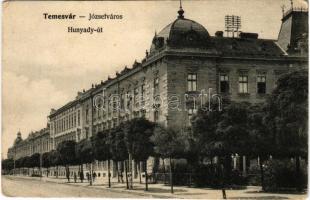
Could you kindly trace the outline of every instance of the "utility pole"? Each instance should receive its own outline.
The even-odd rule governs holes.
[[[290,0],[291,6],[292,11],[293,9],[293,5],[294,7],[293,0]]]
[[[40,155],[39,153],[40,156],[40,160],[39,158],[40,162],[40,181],[42,177],[42,136],[40,139],[40,145],[41,143],[40,148]]]
[[[129,189],[133,189],[133,179],[132,164],[132,155],[130,151],[128,153],[128,158],[129,162],[128,166],[129,170],[128,169],[129,173]],[[133,86],[133,88],[135,84],[134,82],[129,80],[125,80],[125,81],[130,82]],[[133,106],[134,108],[133,104],[134,102],[132,103],[131,101],[131,111],[133,111]],[[127,103],[129,97],[127,95],[126,97],[127,101],[125,102]],[[120,118],[120,108],[119,110],[119,120]],[[119,84],[119,80],[120,81],[118,78],[118,84]],[[118,86],[118,92],[119,90],[119,85]],[[133,98],[135,98],[134,96]],[[131,97],[131,94],[130,95]]]
[[[16,156],[16,147],[14,147],[14,164],[13,175],[15,175],[15,171],[16,165],[15,166]]]

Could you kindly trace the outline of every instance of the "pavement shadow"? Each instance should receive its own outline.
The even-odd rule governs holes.
[[[148,188],[148,192],[155,193],[170,193],[170,189],[158,188]],[[186,190],[180,189],[174,189],[174,193],[179,192],[186,192]],[[144,192],[144,188],[138,188],[135,190],[143,190]]]
[[[260,196],[258,197],[229,197],[229,199],[267,199],[265,200],[270,199],[289,199],[288,197],[278,196]]]
[[[267,193],[272,194],[290,194],[299,195],[303,195],[307,194],[306,192],[302,192],[290,191],[276,191],[272,192],[258,191],[247,191],[244,193],[250,193],[254,194],[256,193],[260,193],[269,194]]]
[[[196,193],[191,193],[185,192],[187,193],[183,193],[180,195],[189,196],[202,195],[209,195],[206,193],[200,193],[194,192]]]

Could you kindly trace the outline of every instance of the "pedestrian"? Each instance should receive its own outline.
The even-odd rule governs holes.
[[[75,184],[77,180],[77,175],[75,171],[74,173],[74,180]]]
[[[84,177],[84,175],[82,171],[80,172],[79,172],[81,183],[83,183]]]
[[[122,170],[120,173],[120,178],[122,183],[124,183],[123,174]]]
[[[70,181],[70,174],[68,169],[66,169],[65,174],[68,180],[69,183]]]
[[[95,179],[97,175],[94,171],[93,176],[93,182],[95,182]]]
[[[88,171],[86,174],[88,182],[90,181],[90,177]]]

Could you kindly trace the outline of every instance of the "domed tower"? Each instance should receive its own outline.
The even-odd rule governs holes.
[[[17,133],[17,138],[15,139],[14,144],[15,145],[19,144],[22,140],[21,134],[20,131]]]
[[[180,48],[207,48],[209,43],[210,36],[207,30],[200,24],[192,20],[184,18],[184,11],[180,4],[180,8],[178,12],[178,16],[176,20],[169,24],[157,34],[155,33],[150,50],[150,54],[161,50],[165,47]]]

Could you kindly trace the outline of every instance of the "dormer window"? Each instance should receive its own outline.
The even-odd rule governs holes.
[[[162,37],[156,37],[154,42],[156,49],[161,48],[164,46],[164,38]]]

